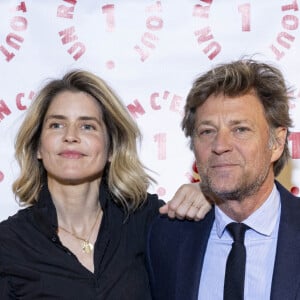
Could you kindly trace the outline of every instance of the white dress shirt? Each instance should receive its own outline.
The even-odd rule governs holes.
[[[280,202],[280,196],[274,183],[273,190],[264,204],[245,220],[242,222],[248,225],[251,229],[246,231],[245,239],[246,253],[247,251],[244,296],[244,300],[263,300],[270,299],[271,286],[276,250],[279,223],[281,207]],[[223,291],[226,261],[233,241],[232,238],[225,228],[227,224],[235,221],[226,216],[216,205],[215,210],[215,220],[209,238],[204,260],[199,289],[198,300],[219,300],[223,299]]]

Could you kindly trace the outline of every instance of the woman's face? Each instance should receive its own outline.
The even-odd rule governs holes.
[[[100,179],[106,164],[109,159],[109,140],[106,127],[102,118],[102,111],[96,100],[91,96],[83,92],[78,92],[64,91],[54,97],[48,109],[44,119],[37,156],[42,162],[47,172],[48,180],[50,180],[64,184],[79,184]]]

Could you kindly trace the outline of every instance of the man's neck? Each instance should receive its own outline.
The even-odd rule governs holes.
[[[273,184],[269,184],[261,186],[259,190],[255,194],[239,200],[228,200],[220,201],[218,207],[229,217],[237,222],[241,222],[246,219],[264,203],[267,199],[272,191],[274,182],[271,183]]]

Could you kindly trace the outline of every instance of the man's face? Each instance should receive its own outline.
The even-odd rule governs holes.
[[[280,156],[270,142],[270,133],[268,124],[264,113],[264,109],[258,98],[252,92],[245,95],[233,98],[222,95],[211,95],[202,106],[198,107],[196,111],[195,133],[193,137],[194,150],[198,169],[203,185],[223,200],[241,200],[248,196],[255,194],[261,187],[267,184],[273,184],[274,176],[272,167],[272,163]]]

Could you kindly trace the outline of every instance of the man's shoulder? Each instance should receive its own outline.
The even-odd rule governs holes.
[[[164,294],[163,290],[169,283],[169,287],[173,286],[173,283],[177,276],[176,272],[184,267],[187,271],[198,270],[198,267],[195,268],[195,261],[193,258],[196,252],[201,258],[204,254],[209,236],[214,220],[214,208],[205,217],[202,221],[194,221],[171,219],[165,216],[160,216],[155,219],[148,234],[147,247],[147,264],[149,271],[151,284],[155,292]],[[158,291],[155,289],[159,286],[161,286]]]
[[[167,241],[171,242],[172,241],[176,243],[188,238],[194,239],[195,236],[203,234],[206,232],[210,232],[214,219],[214,210],[212,209],[205,217],[205,218],[199,221],[187,220],[171,219],[164,215],[160,215],[155,218],[152,223],[149,232],[149,240],[152,242],[164,243]]]
[[[300,210],[300,197],[298,197],[293,194],[285,187],[283,185],[276,181],[276,185],[277,189],[279,192],[281,200],[281,204],[282,203],[284,207],[289,207],[297,209],[298,207]]]

